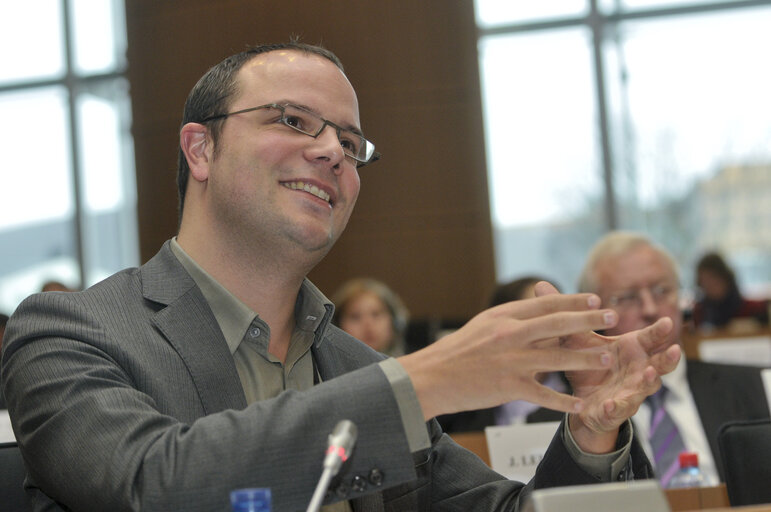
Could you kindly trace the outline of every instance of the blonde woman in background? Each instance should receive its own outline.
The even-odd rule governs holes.
[[[357,278],[348,281],[341,286],[332,298],[336,308],[333,323],[348,333],[377,351],[393,357],[397,357],[405,354],[405,333],[409,313],[398,295],[382,282],[369,278]]]

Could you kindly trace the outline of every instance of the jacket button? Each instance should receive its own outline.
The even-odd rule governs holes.
[[[367,486],[367,482],[365,478],[359,475],[353,477],[352,485],[352,489],[356,492],[361,492],[365,490]]]
[[[337,488],[335,492],[339,498],[345,498],[348,496],[350,489],[347,483],[341,483]]]
[[[373,485],[378,486],[382,485],[383,479],[383,473],[378,469],[372,469],[369,474],[368,481]]]

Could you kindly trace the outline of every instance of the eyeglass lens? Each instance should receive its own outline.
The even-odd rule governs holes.
[[[655,303],[660,304],[665,302],[672,297],[676,287],[666,284],[659,284],[632,290],[616,295],[611,296],[608,303],[613,307],[622,307],[624,308],[641,306],[643,302],[642,294],[644,290],[648,292]]]
[[[349,130],[344,129],[329,121],[322,118],[314,113],[293,105],[283,105],[283,113],[282,122],[289,127],[313,137],[318,137],[326,125],[330,125],[336,132],[341,145],[345,154],[361,162],[365,162],[371,157],[374,150],[374,145],[359,135]]]

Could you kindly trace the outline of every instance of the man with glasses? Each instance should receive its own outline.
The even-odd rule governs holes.
[[[708,484],[714,485],[725,478],[718,450],[717,436],[720,426],[727,421],[769,417],[769,411],[765,399],[759,368],[717,364],[682,358],[675,371],[664,376],[662,389],[643,403],[633,422],[662,484],[666,486],[677,469],[677,451],[693,451],[699,454],[699,464]],[[638,233],[618,231],[610,233],[598,241],[590,252],[579,280],[579,291],[600,295],[603,305],[617,311],[619,320],[616,325],[603,331],[606,335],[616,335],[643,328],[665,318],[671,319],[674,325],[668,336],[672,343],[679,343],[683,322],[678,296],[679,281],[676,263],[667,251]],[[663,431],[663,422],[671,420],[672,427],[658,446],[657,431]],[[661,405],[655,401],[654,397],[661,397]]]
[[[669,320],[613,340],[603,340],[591,331],[616,324],[615,312],[599,309],[599,298],[590,294],[566,296],[542,282],[536,299],[503,305],[479,314],[464,327],[421,351],[389,360],[330,324],[334,305],[304,277],[323,258],[344,230],[360,190],[358,169],[378,158],[374,146],[361,132],[356,95],[335,55],[318,47],[293,43],[259,47],[230,57],[207,72],[189,94],[180,131],[178,186],[181,217],[179,231],[144,267],[123,271],[84,292],[37,294],[20,305],[10,324],[2,371],[13,423],[28,470],[28,484],[39,508],[60,506],[69,510],[224,510],[230,489],[270,486],[275,510],[304,510],[320,476],[329,432],[344,418],[358,426],[357,445],[326,496],[327,510],[515,510],[531,488],[645,477],[650,474],[649,462],[633,438],[629,417],[679,360],[679,348],[665,346]],[[563,423],[531,486],[505,480],[440,432],[435,415],[493,406],[515,399],[527,399],[572,414]],[[574,397],[541,386],[533,376],[540,371],[575,370]]]

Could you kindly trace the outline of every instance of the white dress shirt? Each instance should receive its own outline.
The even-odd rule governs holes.
[[[715,463],[715,455],[712,454],[699,414],[692,396],[686,374],[687,364],[684,355],[674,371],[662,377],[662,382],[668,389],[665,399],[665,407],[677,426],[683,439],[686,450],[698,453],[699,465],[705,480],[705,486],[713,486],[719,484],[720,480]],[[652,464],[654,460],[649,441],[651,412],[648,404],[644,402],[632,419],[639,440]]]

